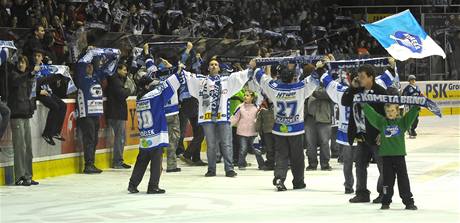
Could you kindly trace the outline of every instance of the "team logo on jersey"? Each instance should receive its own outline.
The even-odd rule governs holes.
[[[138,101],[136,107],[137,111],[139,111],[150,110],[151,106],[150,108],[150,102],[147,100],[143,101]]]
[[[390,125],[385,128],[384,133],[385,137],[388,138],[400,135],[401,130],[400,129],[397,125]]]
[[[420,37],[417,36],[403,31],[397,31],[393,34],[395,35],[390,35],[390,38],[396,41],[398,44],[407,48],[413,52],[416,53],[421,53],[422,49],[422,42],[420,38]]]
[[[143,148],[147,148],[151,147],[153,143],[152,142],[151,140],[141,139],[141,147]]]
[[[92,86],[91,85],[90,92],[93,98],[94,97],[101,97],[102,95],[102,89],[101,85],[97,84]]]

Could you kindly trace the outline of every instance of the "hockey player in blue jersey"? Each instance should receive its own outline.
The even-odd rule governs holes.
[[[228,76],[220,75],[220,71],[219,62],[215,59],[211,59],[208,66],[209,76],[194,74],[184,71],[185,76],[190,95],[198,99],[199,105],[199,118],[198,123],[203,126],[207,144],[208,171],[204,176],[209,177],[216,176],[216,169],[217,151],[220,145],[224,161],[226,177],[234,177],[238,174],[234,171],[233,164],[232,135],[231,131],[229,105],[229,98],[239,91],[252,75],[252,70],[257,65],[253,59],[248,65],[252,68],[241,71],[232,73]]]
[[[100,173],[103,171],[94,166],[95,158],[95,151],[98,140],[99,124],[99,118],[103,113],[103,94],[101,85],[101,81],[114,73],[119,59],[120,51],[117,49],[103,48],[96,48],[89,46],[86,53],[79,61],[76,66],[76,81],[75,83],[78,89],[77,96],[77,116],[77,127],[79,128],[82,135],[82,143],[84,154],[85,166],[83,172],[89,174],[96,173]]]
[[[168,122],[168,127],[169,145],[167,148],[167,165],[166,172],[180,172],[181,168],[178,167],[177,162],[176,152],[180,135],[179,112],[179,104],[178,95],[175,91],[174,94],[170,99],[165,106],[166,117]],[[170,69],[172,66],[166,59],[160,58],[160,62],[157,66],[150,52],[148,44],[145,44],[143,49],[144,49],[145,64],[147,71],[148,76],[156,71],[161,71],[166,69]],[[187,59],[189,54],[192,49],[193,45],[189,42],[184,53],[181,57],[181,62],[184,63]],[[154,76],[153,78],[164,80],[164,76]]]
[[[275,158],[275,167],[273,184],[276,186],[278,191],[283,191],[287,190],[284,184],[288,169],[288,164],[290,161],[293,178],[293,189],[302,189],[306,187],[304,180],[304,175],[305,163],[303,150],[304,130],[304,118],[303,116],[304,100],[312,94],[314,90],[318,87],[319,81],[312,76],[307,77],[304,81],[294,82],[295,75],[294,71],[283,66],[279,71],[281,81],[272,79],[269,75],[265,75],[261,68],[256,71],[254,80],[259,84],[262,90],[274,104],[275,122],[272,133],[275,135],[275,149],[276,153]]]
[[[150,177],[147,194],[160,194],[165,193],[165,190],[159,188],[159,183],[161,172],[161,167],[163,148],[168,147],[169,143],[168,136],[168,128],[166,116],[166,110],[165,106],[178,89],[180,85],[179,76],[174,74],[163,81],[153,80],[150,75],[146,75],[139,80],[138,85],[139,90],[137,99],[136,108],[138,120],[138,126],[140,134],[139,153],[129,182],[128,191],[131,193],[139,193],[137,187],[140,183],[146,170],[148,164],[150,163]],[[181,68],[179,66],[179,73]]]

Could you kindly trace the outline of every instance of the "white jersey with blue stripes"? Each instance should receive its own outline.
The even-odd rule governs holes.
[[[255,73],[255,77],[254,79],[262,89],[262,90],[273,103],[274,104],[275,122],[272,132],[274,134],[284,136],[292,136],[299,135],[304,133],[304,100],[312,94],[319,84],[319,81],[310,76],[304,80],[296,83],[284,83],[280,81],[274,80],[268,75],[265,75],[262,69],[257,69]]]

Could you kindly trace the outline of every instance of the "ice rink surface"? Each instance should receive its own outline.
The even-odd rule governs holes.
[[[341,222],[397,222],[414,223],[431,222],[435,223],[448,222],[460,222],[460,116],[446,116],[441,119],[434,117],[421,117],[417,139],[407,139],[408,156],[406,158],[412,191],[418,211],[405,211],[395,184],[395,194],[390,210],[379,210],[380,205],[371,203],[351,204],[347,200],[353,196],[344,194],[342,166],[334,159],[330,161],[334,171],[321,171],[305,172],[307,189],[292,191],[291,174],[285,182],[289,190],[285,192],[276,192],[272,185],[273,171],[258,171],[254,156],[247,156],[253,165],[244,171],[239,171],[236,178],[224,177],[223,164],[218,164],[218,177],[205,178],[206,167],[187,167],[181,161],[182,173],[163,173],[160,184],[167,192],[162,195],[149,195],[145,193],[147,187],[148,173],[139,187],[141,192],[137,194],[129,194],[126,190],[131,170],[105,170],[101,175],[91,175],[77,174],[40,180],[40,185],[28,187],[18,186],[0,186],[0,222]],[[377,196],[376,187],[378,171],[374,163],[369,168],[368,186],[372,193],[371,200]]]

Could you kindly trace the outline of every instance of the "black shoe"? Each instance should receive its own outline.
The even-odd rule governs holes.
[[[180,155],[179,156],[180,160],[181,160],[187,164],[190,165],[194,165],[194,163],[191,159],[186,157],[182,154]]]
[[[147,191],[147,194],[164,194],[165,192],[165,190],[164,189],[156,188],[151,188],[150,185]]]
[[[216,173],[211,171],[208,171],[205,175],[205,177],[212,177],[216,176]]]
[[[169,173],[170,172],[181,172],[181,168],[176,168],[172,169],[168,169],[165,171]]]
[[[354,190],[351,188],[345,188],[345,194],[350,194],[354,193]]]
[[[20,186],[29,186],[31,185],[31,181],[28,180],[23,177],[20,177],[15,183],[15,185]]]
[[[382,201],[383,195],[379,194],[380,195],[371,202],[373,203],[382,203]]]
[[[356,196],[350,199],[349,202],[352,203],[365,203],[370,202],[370,200],[369,195],[356,195]]]
[[[409,204],[411,205],[406,205],[405,209],[408,210],[418,210],[417,206],[413,205],[415,204]]]
[[[306,169],[306,171],[316,171],[317,169],[317,167],[309,166],[307,166]]]
[[[85,166],[85,168],[83,172],[83,173],[88,174],[97,174],[102,173],[102,170],[99,169],[93,165],[89,166]]]
[[[331,166],[327,166],[325,167],[321,167],[321,170],[324,171],[331,171],[332,170]]]
[[[42,137],[48,144],[52,145],[56,145],[56,144],[52,138],[52,137],[44,135],[42,135]]]
[[[306,184],[304,183],[300,184],[294,184],[293,187],[294,190],[298,189],[302,189],[306,188]]]
[[[57,134],[52,137],[60,141],[65,141],[65,139],[62,135],[58,133],[59,134]]]
[[[132,167],[130,165],[123,163],[119,165],[114,165],[113,168],[116,169],[129,169]]]
[[[267,165],[269,166],[265,165],[263,170],[268,171],[273,171],[274,170],[274,166]]]
[[[128,189],[127,190],[131,193],[138,193],[139,191],[135,185],[130,183],[129,184]]]
[[[207,163],[202,161],[203,160],[198,160],[200,161],[193,162],[193,166],[207,166],[208,164]]]
[[[32,180],[30,180],[30,184],[33,185],[39,185],[39,182]]]
[[[381,208],[379,209],[384,210],[386,210],[390,208],[390,205],[386,204],[382,204]]]
[[[233,177],[237,176],[237,173],[235,171],[231,170],[229,171],[227,171],[225,175],[227,177]]]
[[[277,191],[286,191],[287,189],[284,184],[284,180],[275,178],[273,181],[273,183],[277,189]]]

